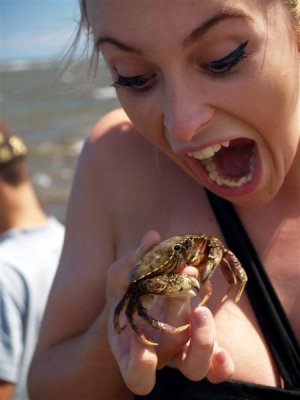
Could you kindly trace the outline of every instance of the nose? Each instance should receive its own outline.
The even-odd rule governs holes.
[[[164,109],[163,121],[166,135],[169,142],[174,144],[187,143],[200,134],[202,130],[208,126],[212,121],[214,113],[213,107],[207,103],[207,97],[204,92],[191,85],[187,86],[182,83],[174,85],[168,90],[165,91],[163,111]]]

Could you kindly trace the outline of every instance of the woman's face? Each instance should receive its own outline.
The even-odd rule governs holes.
[[[241,205],[261,205],[271,200],[278,191],[295,159],[300,137],[299,106],[299,56],[295,34],[291,26],[288,14],[280,1],[268,0],[211,0],[207,1],[191,0],[87,0],[88,12],[97,45],[110,69],[120,102],[134,124],[146,138],[157,146],[198,181],[219,195]]]

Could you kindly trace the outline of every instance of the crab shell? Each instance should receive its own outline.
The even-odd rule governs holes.
[[[173,297],[190,298],[196,295],[195,292],[202,288],[204,295],[199,305],[204,305],[212,294],[212,286],[210,279],[215,270],[219,266],[229,286],[221,301],[225,301],[239,283],[238,291],[234,299],[236,304],[239,300],[247,282],[247,274],[237,258],[230,250],[225,248],[218,238],[204,234],[191,234],[172,237],[162,242],[146,252],[141,260],[135,266],[128,277],[128,287],[124,295],[115,308],[113,321],[116,333],[120,334],[125,327],[120,325],[119,317],[124,307],[127,320],[144,345],[158,345],[146,338],[134,321],[133,314],[136,313],[154,328],[173,335],[188,329],[189,324],[176,327],[167,324],[152,317],[142,303],[141,298],[146,295],[154,296],[159,295]],[[180,273],[185,266],[192,266],[198,269],[199,277],[197,278]]]
[[[199,245],[203,240],[205,235],[183,235],[181,236],[175,236],[168,239],[157,245],[147,252],[142,259],[138,262],[129,275],[128,284],[131,285],[140,280],[164,274],[180,272],[186,265],[193,265],[194,256],[199,253]],[[198,258],[196,262],[200,262]]]

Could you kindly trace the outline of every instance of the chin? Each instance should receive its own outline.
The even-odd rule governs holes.
[[[222,196],[232,203],[240,207],[244,208],[260,208],[265,206],[272,202],[276,196],[279,190],[267,190],[260,187],[253,191],[246,194],[234,196]],[[218,193],[214,193],[218,195]]]

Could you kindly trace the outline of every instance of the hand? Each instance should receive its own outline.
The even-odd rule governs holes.
[[[146,251],[159,242],[160,238],[156,232],[150,231],[144,237],[139,247],[134,251],[118,260],[111,266],[108,274],[107,291],[107,297],[109,308],[108,334],[112,352],[119,366],[123,379],[130,390],[135,394],[142,395],[149,393],[155,385],[156,370],[168,364],[178,368],[188,379],[197,381],[206,377],[213,383],[221,382],[229,378],[234,372],[233,362],[227,351],[219,346],[216,341],[216,329],[213,316],[207,307],[198,307],[193,310],[190,309],[190,302],[179,299],[161,299],[155,307],[158,309],[159,315],[158,319],[174,326],[179,326],[189,322],[191,328],[182,333],[174,335],[169,335],[156,330],[150,327],[151,334],[155,333],[155,340],[160,344],[156,346],[147,346],[140,342],[132,329],[127,326],[119,335],[115,332],[113,324],[113,315],[115,306],[119,301],[126,288],[127,279],[129,272]],[[193,275],[198,275],[194,268],[187,267],[184,272]]]

